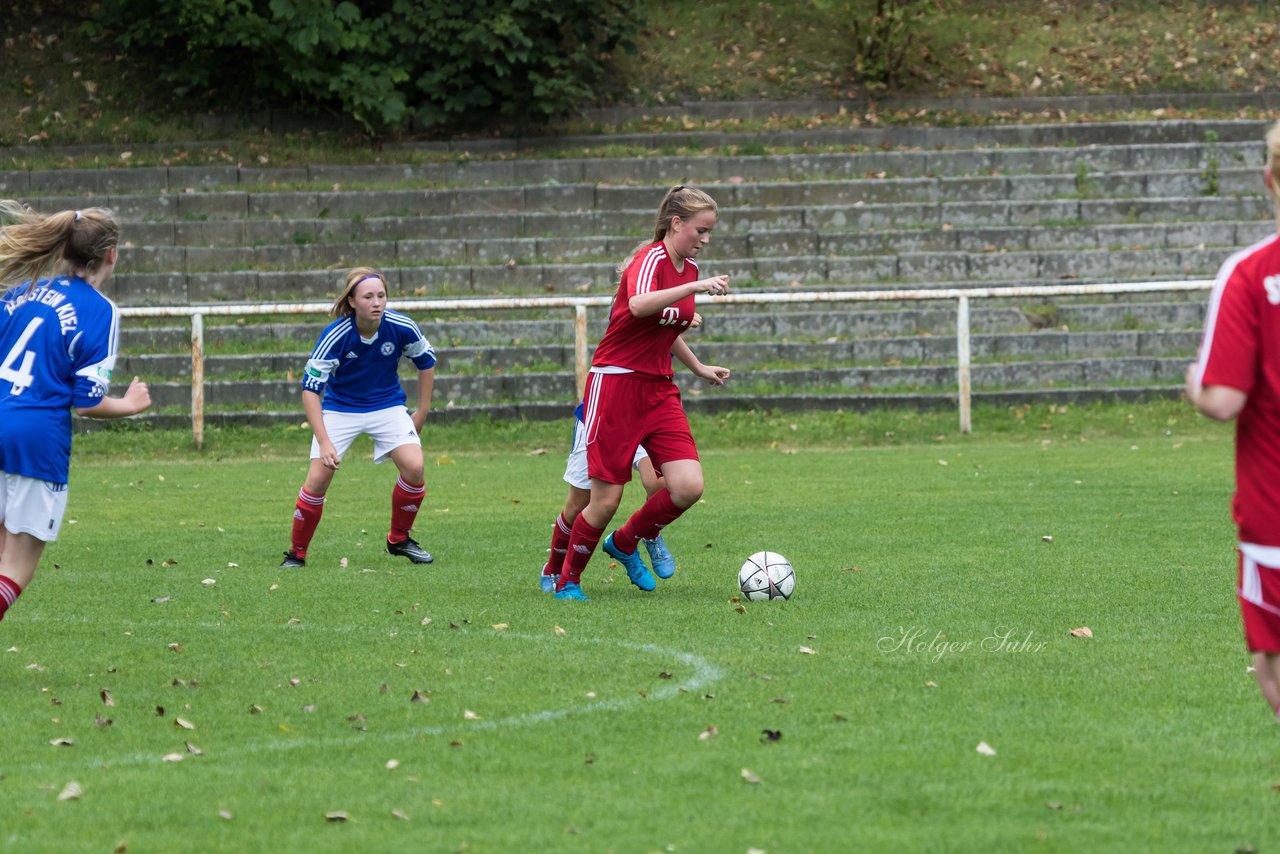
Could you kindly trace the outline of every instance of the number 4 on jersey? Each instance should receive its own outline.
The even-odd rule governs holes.
[[[0,379],[9,381],[11,385],[10,393],[15,396],[21,394],[33,381],[32,367],[34,363],[36,354],[34,350],[26,350],[25,347],[43,322],[43,318],[35,318],[27,326],[0,365]],[[21,358],[21,364],[17,365],[19,358]]]

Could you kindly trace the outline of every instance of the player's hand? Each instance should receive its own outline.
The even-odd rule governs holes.
[[[704,366],[705,370],[701,375],[710,385],[717,386],[723,386],[729,378],[731,374],[730,369],[720,366]]]
[[[416,432],[420,433],[424,427],[427,416],[427,411],[424,407],[409,413]]]
[[[340,458],[334,446],[330,441],[326,440],[320,444],[320,454],[319,459],[324,466],[328,468],[336,471],[340,464]]]
[[[689,325],[688,329],[695,329],[700,327],[702,323],[702,317],[699,313],[695,311],[692,319]]]
[[[122,398],[131,410],[130,414],[135,414],[143,411],[151,406],[151,399],[147,384],[141,381],[139,377],[135,376]]]
[[[723,275],[701,280],[693,283],[694,293],[705,293],[711,295],[720,295],[727,294],[729,290],[729,281],[727,275]]]

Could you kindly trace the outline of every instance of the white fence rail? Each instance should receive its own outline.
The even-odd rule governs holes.
[[[700,298],[704,305],[741,304],[812,304],[955,300],[957,304],[957,378],[959,429],[964,433],[971,432],[971,410],[970,301],[977,299],[1165,293],[1210,289],[1211,280],[1178,280],[1170,281],[1044,286],[768,293],[742,293]],[[325,314],[330,302],[270,303],[168,307],[122,307],[121,316],[133,318],[190,317],[192,357],[192,430],[195,447],[202,447],[204,435],[204,317],[220,316]],[[391,300],[390,307],[403,311],[425,311],[439,313],[487,310],[548,309],[562,308],[574,310],[575,350],[575,372],[579,396],[583,390],[588,370],[587,309],[610,306],[613,296],[560,297],[436,299]]]

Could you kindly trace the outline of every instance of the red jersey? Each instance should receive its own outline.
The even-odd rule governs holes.
[[[592,367],[616,367],[647,374],[672,376],[671,349],[677,337],[688,328],[694,316],[695,298],[691,295],[652,315],[640,318],[634,317],[629,310],[629,301],[632,296],[671,288],[698,280],[698,267],[692,259],[685,259],[683,270],[677,271],[662,242],[657,242],[640,250],[625,269],[611,311],[609,324],[593,358]]]
[[[1247,393],[1246,403],[1238,417],[1236,431],[1236,489],[1231,510],[1242,542],[1280,547],[1280,235],[1275,235],[1230,257],[1218,274],[1209,304],[1205,330],[1196,371],[1202,386],[1222,385]]]

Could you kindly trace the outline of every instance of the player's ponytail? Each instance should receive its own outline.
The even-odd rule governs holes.
[[[661,202],[657,214],[653,239],[637,245],[618,269],[619,276],[623,273],[640,250],[649,245],[662,241],[666,236],[674,216],[686,221],[704,210],[718,211],[718,206],[712,197],[700,189],[678,185],[668,191]]]
[[[32,287],[36,281],[54,273],[61,261],[73,267],[93,271],[119,243],[119,225],[114,213],[101,207],[43,215],[15,201],[0,199],[0,217],[9,223],[0,228],[0,285],[13,285],[28,281]]]

